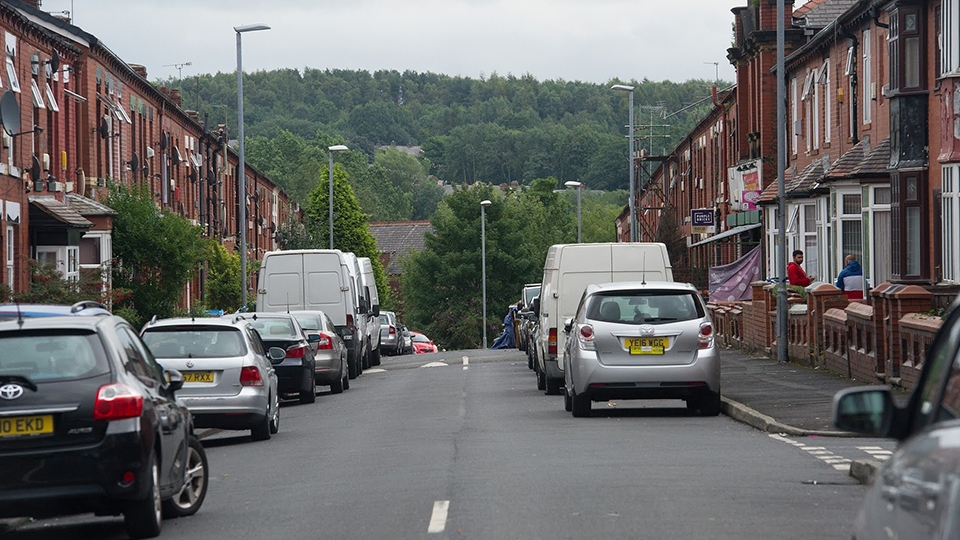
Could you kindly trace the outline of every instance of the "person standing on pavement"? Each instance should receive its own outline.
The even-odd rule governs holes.
[[[816,278],[816,276],[807,276],[801,265],[802,265],[804,258],[803,250],[795,250],[793,253],[793,261],[790,262],[787,267],[787,272],[789,284],[804,287],[809,286]]]
[[[862,269],[854,254],[849,254],[844,258],[845,267],[839,274],[835,285],[851,300],[859,300],[864,298]]]

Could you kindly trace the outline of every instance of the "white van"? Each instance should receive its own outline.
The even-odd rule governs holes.
[[[358,279],[351,275],[350,267],[355,261],[339,250],[291,250],[266,252],[259,271],[256,310],[263,312],[286,312],[298,310],[321,310],[330,317],[348,349],[349,378],[353,379],[362,373],[363,338],[358,323],[361,313],[366,313],[368,309],[365,300],[358,295]]]
[[[351,252],[344,252],[343,255],[346,259],[355,306],[366,306],[357,310],[355,321],[358,330],[360,363],[361,370],[368,369],[371,365],[369,342],[367,338],[370,321],[369,300],[365,294],[362,279],[362,271],[358,256]]]
[[[380,302],[371,260],[367,257],[360,257],[361,275],[362,286],[367,299],[367,303],[370,307],[370,317],[367,323],[367,334],[370,364],[376,366],[381,364],[380,347],[380,324],[379,320],[380,308]]]
[[[564,384],[563,366],[558,352],[564,349],[563,323],[567,319],[573,317],[587,285],[623,281],[673,281],[672,269],[665,243],[581,243],[577,244],[558,244],[550,247],[546,258],[539,299],[533,308],[540,324],[536,341],[536,366],[538,389],[545,390],[547,394],[559,394]]]

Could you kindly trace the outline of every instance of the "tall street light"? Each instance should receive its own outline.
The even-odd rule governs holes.
[[[238,109],[239,165],[239,188],[238,192],[239,206],[239,212],[241,264],[242,300],[242,309],[246,309],[247,301],[247,279],[246,274],[247,260],[246,237],[247,231],[245,165],[243,94],[242,52],[241,41],[241,34],[247,32],[267,30],[271,28],[264,24],[252,24],[234,27],[236,33],[237,65]]]
[[[581,182],[575,181],[568,181],[563,184],[567,187],[577,188],[577,243],[582,243],[581,236],[582,227],[581,216],[581,193],[583,185]]]
[[[333,235],[334,229],[333,222],[334,200],[334,192],[333,187],[334,183],[333,170],[333,156],[334,152],[343,151],[347,151],[348,147],[344,145],[328,146],[329,164],[329,245],[329,249],[334,249],[334,242]]]
[[[484,200],[480,202],[481,208],[481,231],[482,253],[482,327],[483,331],[482,338],[482,348],[487,349],[486,306],[486,284],[485,239],[485,208],[493,203],[489,200]]]
[[[611,89],[629,92],[629,121],[628,125],[629,139],[629,195],[630,199],[628,204],[629,210],[630,232],[630,242],[637,242],[635,199],[635,164],[633,155],[634,149],[634,87],[630,86],[617,84],[612,86]]]

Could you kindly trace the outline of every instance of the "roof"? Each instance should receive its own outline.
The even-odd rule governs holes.
[[[854,175],[854,171],[860,166],[865,157],[871,151],[870,141],[869,137],[865,137],[849,150],[843,154],[826,175],[827,179],[834,179],[847,178]]]
[[[379,251],[389,257],[384,269],[388,275],[401,275],[400,259],[402,255],[410,251],[422,251],[425,247],[425,236],[428,232],[432,232],[432,226],[429,221],[404,221],[400,222],[375,222],[369,224],[369,230],[376,239]]]
[[[811,0],[793,12],[793,18],[801,18],[806,20],[806,27],[819,28],[824,28],[835,21],[852,7],[860,1],[858,0]]]
[[[806,194],[815,189],[824,178],[825,170],[824,159],[815,160],[805,167],[801,172],[790,179],[787,179],[785,185],[785,193],[788,195]]]
[[[853,172],[854,175],[861,176],[885,176],[889,175],[889,166],[891,149],[890,138],[886,137],[871,151],[867,155]]]
[[[52,197],[46,196],[35,197],[31,196],[28,201],[56,221],[69,227],[84,228],[92,228],[94,224],[85,218],[74,209]]]
[[[68,193],[65,197],[65,201],[67,205],[77,211],[81,216],[102,216],[106,215],[110,216],[118,214],[116,211],[94,200],[78,194]]]

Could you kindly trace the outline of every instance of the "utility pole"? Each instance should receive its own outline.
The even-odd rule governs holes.
[[[715,67],[715,82],[719,82],[719,62],[702,62],[705,64],[713,64]]]

